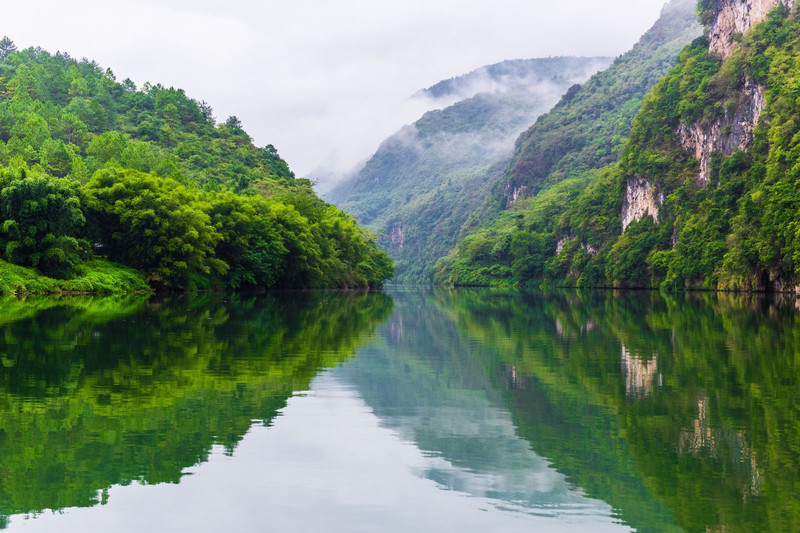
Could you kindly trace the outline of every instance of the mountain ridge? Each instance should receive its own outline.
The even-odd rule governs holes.
[[[508,155],[514,138],[537,116],[551,107],[569,86],[585,79],[602,64],[611,60],[602,58],[549,58],[489,66],[507,73],[511,69],[514,73],[513,84],[505,74],[504,90],[481,92],[443,108],[427,112],[413,124],[405,126],[385,140],[352,182],[341,183],[328,197],[370,228],[381,233],[379,241],[396,260],[398,281],[419,280],[436,258],[455,244],[455,238],[467,215],[479,205]],[[468,76],[468,84],[474,86],[477,82]],[[520,64],[534,70],[520,70]],[[449,88],[457,82],[446,80]]]

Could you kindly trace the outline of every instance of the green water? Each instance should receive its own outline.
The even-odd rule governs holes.
[[[800,314],[794,303],[761,296],[661,295],[656,293],[566,292],[542,295],[490,290],[389,290],[383,293],[290,293],[254,296],[9,298],[0,300],[0,528],[9,531],[189,531],[193,532],[414,531],[800,531]]]

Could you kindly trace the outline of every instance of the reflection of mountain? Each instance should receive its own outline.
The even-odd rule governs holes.
[[[800,491],[796,482],[800,456],[800,407],[796,393],[800,384],[797,341],[800,336],[800,319],[792,306],[771,305],[762,299],[704,296],[666,297],[650,293],[602,293],[531,296],[464,292],[457,298],[439,297],[439,305],[484,352],[492,363],[515,377],[505,396],[519,434],[589,495],[612,504],[625,522],[640,530],[665,531],[672,520],[685,531],[796,531],[800,525]]]
[[[382,294],[293,293],[290,297],[203,296],[151,301],[141,298],[50,298],[2,301],[0,309],[0,528],[8,515],[95,505],[104,499],[108,487],[133,483],[177,483],[187,468],[206,460],[213,445],[223,445],[230,453],[256,420],[268,425],[295,390],[306,390],[318,371],[347,359],[372,329],[390,314],[392,299]]]
[[[581,490],[572,485],[526,442],[518,436],[508,412],[502,405],[502,391],[495,386],[507,378],[502,368],[486,366],[487,357],[480,353],[482,348],[469,341],[452,320],[438,309],[427,293],[395,293],[396,312],[381,329],[382,341],[360,351],[358,356],[335,372],[354,385],[385,426],[397,432],[401,438],[413,443],[432,458],[422,475],[448,489],[495,501],[499,508],[509,507],[539,515],[570,516],[608,520],[612,510],[602,502],[585,497]]]
[[[499,515],[520,525],[549,523],[594,531],[597,526],[630,527],[640,531],[800,531],[800,398],[800,318],[795,309],[754,298],[600,292],[529,295],[499,291],[396,292],[392,295],[320,293],[261,298],[208,296],[162,301],[133,298],[8,299],[0,302],[0,516],[95,504],[109,498],[107,487],[132,483],[178,483],[188,467],[206,461],[214,444],[231,453],[254,422],[270,424],[296,390],[307,390],[320,369],[347,362],[317,381],[309,396],[294,399],[279,425],[261,432],[274,451],[273,466],[286,459],[304,468],[283,471],[284,479],[300,479],[284,500],[299,514],[308,510],[307,487],[319,487],[320,470],[328,474],[316,500],[339,512],[339,482],[348,485],[347,495],[397,482],[404,488],[371,500],[341,512],[346,526],[354,509],[374,517],[377,509],[406,517],[408,501],[391,497],[426,491],[423,520],[436,515],[442,502],[462,502],[447,509]],[[214,498],[218,478],[198,476]],[[246,469],[241,446],[231,464]],[[329,466],[330,451],[348,460]],[[396,310],[374,337],[372,331],[392,310]],[[355,468],[370,483],[348,477]],[[371,344],[349,358],[367,336]],[[287,488],[270,478],[273,493]],[[150,495],[165,487],[143,489]],[[124,499],[111,491],[112,502]]]

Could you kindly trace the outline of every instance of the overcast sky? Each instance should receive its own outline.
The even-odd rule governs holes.
[[[218,121],[237,114],[258,145],[274,144],[296,172],[303,176],[336,153],[347,165],[369,155],[380,141],[404,123],[413,121],[419,111],[402,104],[411,94],[438,81],[505,59],[544,57],[558,55],[617,55],[627,50],[657,18],[664,0],[138,0],[28,0],[3,3],[0,34],[8,34],[20,47],[37,46],[95,60],[114,71],[119,79],[130,77],[139,85],[147,81],[184,88],[191,97],[211,103]]]

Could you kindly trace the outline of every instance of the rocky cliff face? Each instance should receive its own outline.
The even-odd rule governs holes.
[[[725,112],[722,116],[709,123],[688,125],[681,124],[677,132],[681,145],[685,148],[693,151],[696,158],[700,163],[700,170],[697,180],[698,185],[705,187],[709,184],[711,176],[711,157],[714,152],[731,155],[737,151],[749,149],[753,140],[753,134],[765,105],[765,91],[763,87],[747,79],[744,85],[738,104]]]
[[[769,12],[782,4],[794,9],[795,0],[717,0],[707,31],[710,42],[710,50],[726,59],[730,56],[739,37],[746,32],[754,25],[765,20]]]
[[[626,191],[626,195],[623,202],[622,213],[622,229],[623,233],[632,222],[642,219],[645,216],[651,216],[656,223],[659,219],[659,209],[664,200],[663,193],[657,190],[647,179],[638,177],[627,179]]]
[[[743,85],[738,101],[726,107],[722,115],[711,121],[691,124],[680,124],[676,133],[681,145],[692,152],[701,167],[695,183],[702,187],[707,187],[711,180],[711,160],[714,153],[731,155],[740,150],[746,150],[751,147],[754,132],[765,106],[765,88],[748,79]],[[737,41],[754,25],[765,20],[771,10],[783,4],[793,9],[796,0],[717,0],[706,31],[710,42],[710,51],[719,55],[725,60],[729,58]],[[627,184],[622,213],[623,233],[630,223],[648,215],[658,222],[658,208],[663,201],[654,191],[649,182],[642,178],[630,178]]]
[[[403,228],[400,224],[392,227],[389,232],[390,236],[390,241],[393,247],[401,252],[403,250],[405,243],[405,236]]]

